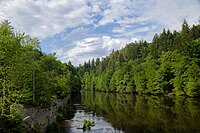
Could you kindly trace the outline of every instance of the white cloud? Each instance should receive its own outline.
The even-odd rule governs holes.
[[[71,60],[75,64],[81,63],[92,58],[98,57],[102,57],[109,54],[109,53],[113,48],[118,49],[125,46],[126,42],[133,42],[139,39],[145,39],[150,41],[155,33],[159,33],[164,28],[168,28],[172,30],[176,29],[176,31],[180,29],[184,18],[186,18],[191,25],[196,22],[200,15],[200,5],[197,0],[194,0],[190,2],[186,0],[166,0],[162,1],[158,0],[138,1],[124,0],[109,0],[102,10],[98,9],[98,13],[103,16],[102,17],[97,26],[102,26],[111,23],[119,24],[117,25],[119,26],[113,27],[112,32],[114,34],[115,38],[109,36],[105,36],[86,39],[81,40],[74,43],[75,46],[71,49],[67,50],[65,49],[63,53],[66,56],[61,56],[63,61]],[[97,3],[100,5],[104,5],[106,3]],[[99,9],[102,6],[98,6]],[[121,39],[123,38],[129,38],[127,39]]]
[[[6,19],[12,22],[12,25],[18,30],[23,31],[33,36],[35,36],[43,38],[57,34],[63,32],[67,28],[71,28],[83,25],[92,23],[92,21],[90,15],[93,11],[92,12],[92,7],[88,6],[86,0],[47,0],[38,1],[32,0],[4,0],[0,2],[0,19],[1,21]]]
[[[75,41],[80,40],[84,38],[88,37],[88,33],[90,29],[88,28],[78,27],[80,28],[77,28],[66,34],[63,34],[61,35],[63,40],[70,41]]]
[[[71,60],[75,65],[82,63],[90,58],[101,57],[106,56],[113,49],[118,49],[125,46],[127,42],[133,41],[142,38],[150,41],[155,33],[161,32],[163,28],[168,28],[172,30],[180,30],[183,19],[187,19],[190,25],[198,22],[200,15],[200,0],[123,0],[0,0],[0,21],[6,19],[10,21],[16,30],[23,31],[35,37],[36,36],[44,40],[49,37],[53,40],[49,45],[49,51],[57,52],[57,56],[63,61]],[[104,29],[104,26],[108,27],[108,29]]]
[[[185,19],[191,24],[193,24],[198,21],[198,19],[200,16],[200,1],[198,0],[162,0],[164,1],[156,0],[152,0],[148,5],[146,9],[144,10],[143,15],[144,17],[148,17],[149,18],[148,21],[153,22],[155,22],[163,27],[172,29],[173,30],[179,30],[184,19]]]
[[[120,49],[123,47],[128,43],[132,41],[127,39],[121,38],[113,38],[109,36],[102,36],[100,37],[92,37],[86,38],[82,40],[73,42],[73,46],[71,48],[67,47],[68,48],[62,48],[54,51],[59,59],[64,62],[71,60],[73,64],[77,66],[79,63],[83,63],[88,60],[92,58],[103,57],[109,54],[112,50],[113,49],[118,50],[116,49]]]
[[[119,37],[123,35],[124,37],[135,38],[140,39],[138,40],[144,39],[148,41],[152,41],[151,40],[153,36],[160,27],[159,27],[155,25],[149,25],[137,27],[132,27],[128,25],[121,27],[117,27],[113,28],[112,32],[116,34],[116,35],[114,36]]]
[[[2,0],[0,3],[0,19],[1,21],[5,19],[11,21],[13,26],[18,30],[23,31],[33,36],[36,36],[42,38],[48,37],[63,32],[68,28],[72,28],[76,27],[83,26],[94,23],[94,21],[98,21],[97,27],[110,23],[114,23],[119,24],[119,27],[114,29],[113,32],[120,34],[126,33],[130,26],[152,23],[156,23],[156,25],[161,26],[153,33],[161,31],[163,27],[178,30],[184,18],[186,18],[191,25],[199,20],[197,20],[200,16],[200,4],[199,0],[158,0],[146,0],[142,1],[134,0],[111,0],[107,1],[91,0],[29,0]],[[93,18],[95,15],[99,15],[102,17],[97,20]],[[131,30],[135,33],[134,29]]]
[[[100,5],[94,4],[92,7],[92,8],[94,12],[94,13],[98,13],[102,11],[101,10],[99,6]]]
[[[183,20],[186,19],[190,25],[197,23],[199,18],[200,18],[200,1],[198,0],[161,0],[146,0],[142,1],[132,0],[110,0],[107,7],[103,12],[103,18],[99,21],[99,25],[105,25],[109,23],[113,23],[118,24],[117,26],[113,28],[112,32],[116,34],[116,36],[122,36],[142,38],[146,39],[150,41],[153,35],[162,31],[163,28],[168,28],[172,30],[180,30]],[[145,35],[139,36],[137,34],[138,32],[145,33]]]
[[[104,10],[102,14],[103,16],[103,18],[99,21],[99,25],[107,25],[105,24],[116,22],[122,19],[123,17],[132,15],[134,10],[133,9],[134,6],[132,5],[135,3],[130,0],[110,0],[109,2],[108,0],[107,6],[108,8]]]

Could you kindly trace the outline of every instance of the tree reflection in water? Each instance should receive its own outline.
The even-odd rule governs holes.
[[[136,133],[143,132],[176,132],[180,133],[187,132],[195,133],[196,132],[200,132],[200,99],[189,98],[181,97],[153,96],[139,95],[119,94],[109,93],[103,93],[81,92],[81,100],[82,104],[84,104],[92,110],[99,116],[103,116],[115,129],[121,129],[126,132],[132,132]]]

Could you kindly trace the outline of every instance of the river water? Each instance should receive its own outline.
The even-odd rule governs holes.
[[[77,94],[72,96],[68,103],[67,108],[67,119],[61,123],[63,133],[80,133],[85,132],[94,133],[112,133],[116,132],[123,133],[123,132],[128,133],[160,133],[164,132],[189,133],[200,133],[200,99],[198,98],[175,97],[161,96],[155,96],[123,94],[106,93],[98,92],[95,93],[91,92],[82,92],[81,94]],[[96,125],[87,130],[79,129],[77,127],[81,127],[84,119],[93,120]]]

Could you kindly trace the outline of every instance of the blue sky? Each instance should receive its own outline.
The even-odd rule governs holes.
[[[183,20],[186,19],[190,25],[198,23],[200,19],[200,0],[0,0],[0,21],[9,20],[17,31],[25,32],[33,37],[37,37],[40,39],[42,51],[49,53],[55,52],[58,59],[65,63],[71,60],[74,65],[77,65],[92,58],[103,57],[109,54],[112,49],[118,49],[122,48],[127,44],[133,41],[143,39],[150,41],[155,33],[160,33],[164,27],[171,30],[180,30]]]

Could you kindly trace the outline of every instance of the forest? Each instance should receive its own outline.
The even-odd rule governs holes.
[[[95,60],[93,59],[86,62],[78,67],[78,72],[81,77],[82,84],[81,89],[84,90],[109,92],[126,93],[148,94],[155,95],[181,95],[191,97],[196,97],[200,96],[200,24],[194,25],[190,27],[185,19],[182,25],[181,31],[172,31],[164,29],[161,34],[155,34],[152,40],[150,43],[144,40],[139,41],[131,43],[127,45],[123,49],[119,50],[113,50],[110,55],[102,59],[98,58]]]
[[[81,83],[80,79],[75,67],[70,62],[66,63],[62,63],[56,59],[55,54],[46,54],[41,51],[40,44],[39,40],[36,38],[32,38],[24,33],[15,32],[13,28],[8,21],[5,21],[0,24],[0,131],[13,132],[23,132],[22,123],[22,113],[20,110],[21,105],[27,107],[48,108],[51,104],[51,100],[58,98],[62,98],[68,95],[72,92],[76,92],[80,90]]]
[[[180,31],[173,31],[163,29],[162,33],[154,35],[151,43],[144,40],[133,42],[127,45],[121,50],[114,50],[107,56],[103,58],[91,59],[78,67],[74,67],[70,61],[67,63],[63,63],[56,59],[56,54],[47,54],[41,51],[39,39],[30,37],[30,36],[20,32],[16,32],[8,21],[3,21],[0,25],[0,131],[15,132],[24,132],[22,125],[22,112],[20,112],[21,105],[26,107],[47,108],[50,106],[53,99],[63,98],[71,93],[82,91],[98,91],[107,92],[126,93],[160,95],[181,95],[189,97],[196,97],[200,96],[200,24],[189,26],[185,19]]]

